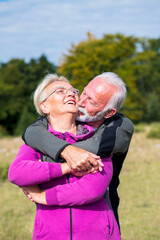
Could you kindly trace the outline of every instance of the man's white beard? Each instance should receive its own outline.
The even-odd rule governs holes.
[[[95,122],[100,120],[104,117],[104,113],[103,111],[98,113],[94,116],[87,115],[89,114],[87,112],[84,108],[80,107],[77,109],[85,115],[81,115],[81,116],[78,114],[77,113],[76,120],[83,122]]]

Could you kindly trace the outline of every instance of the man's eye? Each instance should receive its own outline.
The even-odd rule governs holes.
[[[96,106],[96,104],[93,100],[89,98],[88,100],[89,102],[92,106]]]
[[[94,105],[96,104],[91,101],[89,101],[92,106],[96,106]]]

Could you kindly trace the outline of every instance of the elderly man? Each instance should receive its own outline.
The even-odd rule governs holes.
[[[62,160],[61,158],[65,159],[69,165],[74,171],[78,171],[82,174],[86,174],[88,172],[96,172],[101,166],[100,161],[97,161],[99,155],[101,157],[112,155],[113,167],[113,177],[109,187],[109,195],[111,203],[116,219],[119,225],[118,211],[119,199],[117,191],[119,183],[119,175],[128,150],[133,131],[133,126],[132,122],[121,114],[117,112],[122,106],[126,96],[126,90],[124,82],[116,74],[109,72],[99,75],[89,82],[89,83],[84,89],[80,97],[79,104],[79,113],[76,120],[86,122],[95,128],[95,135],[90,139],[70,145],[68,143],[53,136],[46,130],[47,126],[47,119],[41,118],[27,128],[23,135],[23,138],[26,143],[33,148],[40,151],[47,156],[42,161],[55,161],[57,162]],[[108,194],[107,193],[106,198],[107,200]]]

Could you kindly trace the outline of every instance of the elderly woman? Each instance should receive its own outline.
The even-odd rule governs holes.
[[[104,196],[112,177],[112,161],[110,156],[102,159],[104,166],[102,171],[95,173],[83,175],[82,177],[73,175],[71,170],[67,163],[40,162],[42,155],[40,152],[36,151],[24,144],[22,145],[16,158],[11,165],[9,171],[9,180],[13,183],[25,189],[26,193],[31,200],[36,202],[37,209],[33,237],[34,240],[42,239],[43,240],[67,240],[71,239],[80,240],[103,240],[110,239],[117,240],[121,239],[118,226],[111,208],[106,203]],[[78,90],[73,88],[64,77],[58,77],[52,74],[48,74],[37,88],[34,95],[34,104],[39,114],[47,116],[49,121],[48,128],[49,132],[59,138],[64,139],[71,144],[91,137],[94,133],[94,129],[88,125],[76,123],[75,119],[77,112]],[[33,185],[39,185],[39,189],[37,192],[37,186]]]

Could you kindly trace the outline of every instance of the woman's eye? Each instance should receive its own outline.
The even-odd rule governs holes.
[[[63,89],[58,89],[56,92],[59,94],[63,94],[65,90]]]

